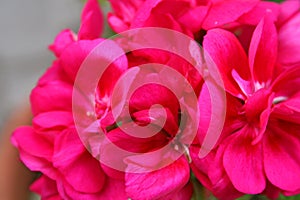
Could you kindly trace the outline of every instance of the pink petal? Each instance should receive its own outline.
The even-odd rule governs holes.
[[[61,185],[65,188],[62,188],[61,194],[64,194],[61,196],[67,196],[63,199],[73,199],[100,200],[104,199],[111,200],[127,200],[128,198],[125,192],[125,185],[124,181],[111,179],[107,179],[105,183],[105,186],[102,191],[95,193],[83,193],[75,190],[66,182],[62,182]]]
[[[128,28],[129,30],[129,25],[126,24],[123,20],[116,16],[111,13],[108,13],[108,18],[107,16],[108,23],[114,32],[119,33],[127,30]]]
[[[61,200],[61,198],[57,190],[57,185],[55,181],[44,175],[43,175],[38,179],[30,186],[30,190],[38,194],[40,194],[42,199],[53,200]]]
[[[35,156],[41,158],[47,159],[50,161],[52,157],[53,151],[53,144],[52,144],[48,141],[47,136],[46,134],[40,134],[36,133],[32,127],[24,127],[26,126],[16,129],[13,133],[12,140],[14,145],[20,150],[21,154],[26,152],[26,153],[32,155],[30,156]]]
[[[125,130],[133,129],[136,125],[133,123],[127,123],[122,125],[123,130],[119,128],[117,128],[111,131],[107,134],[108,139],[116,145],[123,149],[127,151],[134,152],[144,153],[147,152],[162,148],[163,146],[167,144],[168,140],[166,136],[163,132],[160,132],[151,137],[145,138],[141,138],[133,137],[122,131]],[[151,128],[151,127],[148,129],[144,131],[148,131],[151,133],[153,132]],[[145,132],[143,133],[139,133],[142,134],[148,134]],[[154,131],[156,127],[153,126]]]
[[[190,148],[191,155],[193,160],[192,166],[191,166],[194,173],[198,180],[219,199],[235,199],[243,195],[243,194],[237,191],[232,184],[227,175],[223,167],[222,162],[222,158],[224,150],[224,146],[218,147],[217,154],[213,149],[205,158],[199,159],[199,149],[194,147]]]
[[[82,13],[81,20],[81,26],[79,30],[78,36],[80,40],[87,39],[95,39],[99,37],[103,30],[103,28],[104,18],[100,8],[97,0],[88,0],[86,4]]]
[[[276,21],[278,17],[280,9],[280,4],[272,2],[262,1],[260,1],[252,10],[245,14],[241,16],[238,20],[239,23],[253,25],[257,25],[265,15],[269,15],[271,17],[272,21]]]
[[[116,200],[123,200],[128,199],[128,197],[125,191],[125,182],[122,180],[111,179],[107,179],[104,190],[102,190],[99,196],[99,199]]]
[[[98,85],[100,98],[104,96],[111,96],[113,90],[117,82],[123,74],[128,68],[128,64],[127,57],[124,55],[113,61],[115,62],[109,66],[103,74],[100,80]]]
[[[221,199],[235,199],[243,195],[243,193],[242,193],[236,189],[226,173],[226,172],[223,166],[223,162],[222,158],[224,154],[226,147],[225,145],[220,145],[217,150],[217,151],[214,158],[213,156],[209,161],[210,161],[208,169],[208,175],[210,179],[212,182],[212,186],[211,190],[215,196]]]
[[[59,61],[61,66],[64,70],[68,77],[73,81],[76,79],[77,74],[79,70],[82,66],[83,62],[87,57],[89,58],[84,64],[85,69],[89,68],[90,70],[92,67],[93,70],[83,72],[86,76],[90,76],[90,80],[98,79],[100,78],[98,73],[101,72],[102,67],[107,64],[110,64],[111,58],[117,54],[123,53],[121,48],[117,44],[112,41],[105,42],[104,44],[108,48],[110,48],[110,51],[103,51],[103,46],[96,48],[104,39],[99,39],[91,41],[83,40],[72,44],[67,47],[61,56]],[[103,71],[102,77],[98,84],[101,84],[101,94],[111,92],[113,86],[120,76],[127,68],[127,60],[125,56],[122,56],[117,59]],[[81,86],[84,87],[89,85],[89,81],[83,82],[82,80]],[[96,63],[103,63],[100,66]]]
[[[209,166],[211,166],[213,163],[215,152],[213,151],[210,152],[207,156],[203,158],[199,158],[199,156],[200,148],[194,146],[189,147],[190,153],[192,159],[191,168],[193,172],[193,173],[203,186],[210,190],[211,190],[212,186],[212,182],[208,176]]]
[[[169,109],[168,108],[158,109],[153,109],[152,112],[155,112],[151,115],[151,119],[149,115],[149,110],[145,110],[139,111],[134,113],[133,116],[136,122],[137,123],[143,126],[143,125],[147,125],[150,123],[159,127],[161,126],[161,121],[163,121],[164,116],[164,112],[166,112],[166,121],[163,127],[162,126],[164,132],[165,131],[171,136],[175,136],[178,131],[178,117],[173,115]]]
[[[76,190],[80,192],[91,193],[99,192],[102,188],[104,184],[105,180],[105,176],[102,170],[99,162],[89,154],[81,142],[75,130],[76,129],[68,129],[57,137],[55,146],[55,150],[53,158],[53,163],[63,175],[68,183]]]
[[[215,82],[210,80],[206,80],[206,81],[202,88],[198,102],[200,114],[198,131],[197,135],[202,148],[200,152],[201,156],[205,156],[208,152],[214,148],[222,135],[221,132],[222,132],[226,115],[226,99],[225,94],[221,93],[224,91],[217,86]]]
[[[299,92],[294,95],[290,97],[288,97],[290,98],[286,101],[282,103],[290,109],[299,113],[300,113],[300,92]]]
[[[206,84],[204,84],[201,91],[198,102],[200,114],[199,122],[199,126],[197,136],[200,143],[201,144],[203,143],[204,139],[207,134],[208,129],[211,121],[211,113],[212,108],[211,97],[208,89]]]
[[[175,95],[167,88],[157,84],[147,84],[137,89],[133,94],[130,99],[129,106],[130,104],[130,110],[132,110],[132,112],[143,110],[149,110],[149,109],[152,105],[159,104],[167,108],[172,112],[174,116],[177,116],[179,107],[179,103]]]
[[[70,85],[64,82],[58,81],[54,81],[44,85],[39,85],[35,88],[33,90],[30,97],[33,114],[36,115],[43,112],[54,111],[56,110],[71,111],[72,103],[72,85]]]
[[[281,25],[285,23],[295,15],[299,12],[300,6],[300,2],[296,0],[286,0],[288,1],[283,1],[280,5],[280,13],[278,19],[278,23]]]
[[[74,126],[63,131],[57,135],[55,142],[55,146],[53,158],[53,165],[58,168],[67,166],[69,165],[84,153],[86,150],[79,137]]]
[[[185,27],[193,32],[196,32],[200,30],[202,26],[202,24],[209,10],[209,6],[199,6],[188,10],[185,14],[179,17],[178,21],[185,26]]]
[[[211,29],[212,28],[219,27],[223,25],[228,23],[233,22],[239,18],[239,17],[248,12],[258,3],[258,0],[242,0],[244,1],[236,0],[228,0],[226,1],[218,1],[214,3],[209,11],[208,15],[205,20],[203,24],[203,28],[207,30]]]
[[[286,196],[294,196],[299,195],[300,191],[300,188],[299,190],[291,191],[293,192],[289,191],[283,191],[282,194]]]
[[[273,82],[271,87],[273,92],[275,92],[275,96],[278,97],[283,97],[288,98],[294,95],[299,92],[300,82],[300,65],[297,65],[295,66],[282,72],[281,73]]]
[[[108,13],[108,22],[114,31],[118,33],[128,30],[131,23],[134,19],[137,11],[141,6],[144,2],[144,0],[110,0],[111,6],[114,12],[115,13]]]
[[[49,83],[49,82],[56,81],[62,81],[69,82],[71,85],[72,83],[68,77],[66,75],[62,67],[60,66],[59,61],[58,62],[57,60],[53,62],[52,66],[47,69],[47,70],[38,81],[38,85],[45,85]]]
[[[152,13],[143,24],[144,27],[160,27],[170,29],[188,34],[181,26],[177,20],[170,14],[169,13],[165,14],[157,13]]]
[[[215,63],[219,70],[224,82],[225,88],[228,92],[235,96],[241,96],[242,92],[236,82],[232,76],[232,71],[235,70],[243,80],[250,80],[250,75],[246,53],[244,52],[243,48],[235,36],[231,33],[221,29],[212,29],[214,30],[209,30],[207,34],[204,38],[203,46],[205,50]]]
[[[291,122],[293,123],[300,124],[300,112],[295,110],[291,109],[288,104],[289,104],[289,101],[285,101],[287,102],[280,103],[280,104],[275,106],[272,111],[271,116],[272,118],[279,119],[283,120],[287,122]],[[298,103],[297,105],[299,105],[299,100]]]
[[[259,24],[256,28],[253,34],[249,50],[249,63],[253,79],[257,83],[269,83],[272,79],[274,67],[277,57],[277,33],[276,28],[273,22],[267,15]]]
[[[229,177],[233,184],[236,189],[243,193],[251,194],[255,194],[260,193],[264,190],[266,186],[266,182],[264,174],[263,165],[262,148],[261,144],[251,145],[252,139],[249,134],[250,134],[254,131],[251,128],[246,126],[240,132],[236,133],[228,138],[226,143],[228,144],[224,152],[223,163],[225,169]]]
[[[271,116],[276,119],[280,119],[288,122],[292,122],[298,124],[300,124],[300,106],[299,108],[300,102],[300,92],[295,93],[297,94],[292,95],[289,97],[280,97],[282,98],[282,102],[279,102],[274,105]]]
[[[299,28],[300,24],[300,13],[299,13],[295,15],[280,28],[278,36],[279,44],[278,48],[279,52],[278,57],[279,62],[285,65],[291,65],[300,61],[300,50],[299,46],[300,42],[300,32]]]
[[[264,140],[264,166],[266,175],[271,183],[283,190],[292,191],[300,189],[300,156],[299,154],[300,150],[300,146],[299,133],[300,127],[292,124],[286,123],[277,124],[273,123],[270,131],[266,133]]]
[[[100,163],[103,170],[107,176],[111,179],[115,179],[124,180],[125,176],[125,173],[121,171],[114,169],[105,165],[106,164]]]
[[[239,99],[229,94],[227,94],[227,103],[226,118],[224,127],[220,140],[225,138],[227,137],[238,130],[239,130],[247,124],[246,116],[244,115],[240,115],[241,109],[243,107],[244,103]]]
[[[61,111],[51,111],[53,112],[48,112],[42,113],[34,117],[33,122],[33,126],[35,129],[40,131],[50,129],[62,129],[74,124],[73,117],[71,112]]]
[[[56,57],[60,57],[60,56],[66,47],[72,43],[76,41],[77,37],[71,30],[67,29],[68,30],[64,30],[58,34],[58,35],[55,39],[54,43],[53,44],[49,46],[49,49],[55,53]]]
[[[126,191],[129,197],[133,199],[138,199],[142,200],[147,199],[156,199],[164,197],[164,196],[178,191],[185,186],[189,179],[190,173],[188,164],[185,158],[182,157],[170,165],[166,167],[159,170],[147,173],[127,173],[125,177],[126,183]]]
[[[64,70],[65,72],[72,81],[74,81],[78,71],[80,69],[81,65],[91,51],[102,41],[104,41],[101,39],[91,41],[85,40],[73,43],[67,47],[61,55],[59,62],[59,63]]]
[[[81,156],[74,161],[71,165],[63,167],[60,170],[64,176],[66,180],[73,188],[79,192],[89,193],[93,193],[98,192],[101,190],[105,183],[105,175],[101,168],[100,163],[88,153],[87,152]]]
[[[178,192],[174,194],[173,193],[164,197],[159,199],[160,200],[191,200],[193,193],[193,185],[190,181],[185,187]]]
[[[148,0],[141,4],[140,6],[136,13],[136,14],[132,21],[130,28],[138,28],[143,27],[144,23],[149,17],[151,14],[153,8],[163,0]]]
[[[22,161],[30,170],[35,171],[39,171],[50,177],[54,179],[57,177],[57,173],[53,167],[52,162],[53,148],[53,144],[49,140],[48,135],[35,133],[32,127],[21,127],[16,129],[12,137],[12,141],[13,145],[17,147],[20,153],[20,157]]]
[[[269,91],[265,89],[260,89],[251,96],[252,97],[248,99],[245,105],[245,110],[247,119],[251,122],[255,124],[256,123],[261,122],[261,118],[260,120],[261,115],[264,111],[268,109],[272,106],[272,102],[273,98],[270,98],[271,94],[270,91]],[[268,117],[265,118],[268,119]]]

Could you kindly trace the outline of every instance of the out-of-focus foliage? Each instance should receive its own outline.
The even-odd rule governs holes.
[[[282,195],[277,199],[280,200],[300,200],[300,195],[293,196],[287,197]]]
[[[270,0],[268,1],[278,2],[279,3],[285,1],[283,0]]]

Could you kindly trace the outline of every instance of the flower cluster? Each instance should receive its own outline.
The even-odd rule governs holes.
[[[93,107],[95,112],[88,112],[82,100],[77,100],[74,107],[74,97],[76,81],[81,68],[95,48],[106,41],[101,35],[103,31],[104,17],[97,0],[88,0],[82,12],[81,25],[77,34],[68,29],[61,32],[49,48],[55,54],[56,58],[52,65],[39,80],[30,97],[33,116],[32,126],[21,127],[13,132],[12,142],[19,149],[21,160],[30,170],[40,172],[40,177],[31,185],[31,190],[41,195],[44,200],[68,199],[157,200],[188,200],[199,191],[199,184],[192,183],[198,181],[218,199],[234,199],[247,194],[263,194],[274,200],[281,194],[289,196],[300,194],[300,28],[300,0],[288,0],[281,3],[253,0],[110,0],[112,11],[108,13],[107,20],[112,30],[118,33],[150,27],[160,27],[180,33],[198,42],[203,48],[202,55],[214,63],[222,80],[222,86],[225,94],[224,99],[215,99],[204,76],[189,62],[171,53],[156,49],[140,49],[130,52],[123,48],[124,54],[109,65],[99,80],[95,89]],[[74,111],[78,106],[87,116],[91,115],[97,120],[89,129],[102,130],[95,135],[103,134],[115,145],[129,152],[140,153],[151,153],[170,144],[175,152],[182,152],[177,157],[174,152],[157,155],[148,160],[136,160],[125,155],[114,155],[111,145],[101,142],[94,134],[82,136],[74,119]],[[127,115],[121,114],[118,119],[114,119],[113,104],[114,91],[119,80],[127,73],[133,75],[121,83],[120,93],[128,92],[127,84],[139,75],[150,83],[137,88],[130,97]],[[220,135],[204,157],[200,156],[201,149],[205,148],[205,142],[210,126],[222,122],[211,117],[216,114],[212,108],[225,103],[224,121]],[[187,89],[172,79],[173,75],[160,68],[146,68],[145,63],[156,63],[169,66],[185,78],[191,87]],[[199,121],[194,119],[188,107],[193,103],[186,95],[192,91],[196,97]],[[195,63],[204,63],[201,57],[193,56],[197,50],[174,41],[175,45],[194,58]],[[197,122],[196,134],[191,143],[187,142],[193,119]],[[135,136],[147,134],[141,126],[157,134],[144,137],[134,137],[125,131],[130,129],[137,132]],[[167,81],[173,90],[154,83],[153,79]],[[121,167],[116,169],[101,160],[112,160]],[[172,160],[168,165],[160,164],[165,157]],[[158,129],[159,123],[164,116],[166,122]],[[106,62],[100,54],[98,62]],[[142,66],[142,70],[135,72],[136,66]],[[179,96],[172,91],[182,89]],[[113,49],[107,49],[106,54],[113,53]],[[146,170],[150,165],[157,170]],[[182,103],[186,107],[188,111],[182,110]],[[158,104],[164,109],[152,107]],[[126,43],[125,47],[130,49],[130,43]],[[172,39],[161,37],[166,40]]]

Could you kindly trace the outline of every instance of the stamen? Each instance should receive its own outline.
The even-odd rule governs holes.
[[[193,162],[192,161],[192,158],[191,158],[189,150],[187,146],[183,144],[184,145],[182,145],[184,149],[185,155],[189,163]]]
[[[273,100],[273,104],[278,104],[282,102],[287,100],[289,98],[284,96],[278,96],[280,97],[275,97]]]
[[[86,114],[88,117],[94,117],[95,115],[96,114],[92,111],[87,111]]]

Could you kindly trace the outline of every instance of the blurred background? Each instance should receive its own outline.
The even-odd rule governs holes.
[[[36,175],[29,171],[20,163],[17,150],[10,144],[10,135],[17,125],[26,123],[30,123],[29,99],[30,91],[35,85],[38,79],[52,63],[54,57],[48,49],[48,45],[52,43],[56,35],[62,30],[68,28],[77,31],[80,24],[80,16],[83,5],[83,0],[20,0],[0,0],[0,200],[28,200],[28,194],[31,199],[40,199],[27,193],[29,188],[25,187],[30,184]]]
[[[16,106],[27,100],[31,90],[34,86],[39,77],[52,62],[54,58],[51,53],[47,48],[52,42],[61,29],[70,28],[76,31],[80,23],[80,15],[83,4],[80,0],[8,0],[10,1],[1,0],[0,3],[0,126],[3,126],[7,116]]]

